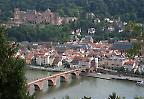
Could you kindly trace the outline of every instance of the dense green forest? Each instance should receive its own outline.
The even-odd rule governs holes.
[[[143,21],[144,9],[143,10],[144,4],[144,0],[0,0],[0,20],[5,20],[12,16],[12,15],[14,8],[18,7],[23,10],[30,9],[35,9],[39,11],[43,11],[49,8],[53,11],[57,12],[62,16],[74,16],[81,17],[84,13],[88,12],[92,12],[96,15],[103,17],[108,16],[119,16],[124,20],[132,20]]]
[[[19,41],[48,41],[61,42],[65,42],[69,40],[70,34],[70,29],[68,25],[59,26],[49,25],[32,25],[28,24],[30,25],[22,25],[18,27],[9,28],[7,31],[8,35],[10,39],[10,40]]]

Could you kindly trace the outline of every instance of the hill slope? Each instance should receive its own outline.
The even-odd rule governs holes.
[[[45,10],[49,8],[53,11],[60,12],[58,13],[62,16],[80,16],[82,13],[91,12],[95,13],[95,15],[104,16],[120,16],[122,19],[127,20],[134,20],[143,21],[144,17],[143,18],[144,12],[144,8],[143,10],[144,4],[144,0],[0,0],[0,20],[5,20],[9,18],[7,17],[12,17],[13,9],[17,7],[18,7],[23,10],[30,9],[35,9],[39,11],[41,11]]]

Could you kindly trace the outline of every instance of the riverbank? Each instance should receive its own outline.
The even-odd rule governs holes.
[[[66,70],[67,69],[57,68],[59,67],[55,68],[47,68],[39,66],[27,65],[27,69],[34,70],[38,70],[52,72],[65,72]]]
[[[124,76],[115,75],[107,74],[94,73],[90,73],[84,76],[89,77],[90,77],[103,79],[110,80],[114,79],[117,80],[124,80],[138,82],[136,81],[141,81],[144,79],[136,77]]]
[[[87,73],[85,76],[85,74],[82,76],[97,78],[109,80],[115,79],[116,80],[123,80],[132,81],[136,82],[144,80],[144,78],[133,77],[129,76],[115,75],[110,74],[106,73],[108,74],[98,73]],[[63,69],[58,67],[54,68],[46,68],[38,66],[29,65],[28,64],[27,69],[34,70],[38,70],[52,72],[64,72],[67,70],[63,68]]]

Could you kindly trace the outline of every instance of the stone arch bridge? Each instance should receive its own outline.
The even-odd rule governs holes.
[[[28,90],[30,90],[31,86],[35,86],[33,87],[37,90],[42,90],[43,89],[43,85],[44,81],[48,81],[48,85],[51,86],[56,86],[57,79],[60,78],[60,81],[64,82],[68,81],[70,75],[72,75],[72,78],[78,78],[82,72],[87,72],[87,69],[85,68],[80,68],[82,69],[77,69],[71,70],[64,72],[55,74],[47,77],[41,78],[37,80],[30,82],[27,84]]]

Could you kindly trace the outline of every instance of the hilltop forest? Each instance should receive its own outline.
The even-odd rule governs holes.
[[[82,32],[81,35],[83,36],[87,35],[87,32],[89,28],[95,28],[96,30],[95,34],[92,35],[95,40],[106,40],[112,38],[117,38],[121,40],[130,39],[133,35],[133,33],[131,33],[124,31],[124,29],[123,22],[126,22],[133,21],[136,23],[144,23],[144,8],[143,10],[144,4],[144,0],[0,0],[0,22],[3,23],[7,23],[13,16],[14,8],[20,8],[20,10],[26,11],[27,9],[40,11],[41,12],[46,10],[49,8],[52,12],[56,12],[62,17],[77,17],[78,19],[77,21],[70,24],[66,24],[58,26],[57,26],[50,24],[38,24],[34,25],[28,24],[24,24],[18,27],[16,26],[8,29],[7,33],[10,39],[16,41],[47,41],[64,42],[69,41],[71,38],[71,32],[77,29],[81,28]],[[107,23],[104,19],[107,17],[111,19],[117,19],[113,24],[109,23]],[[114,31],[109,31],[108,28],[111,27],[115,27]],[[93,18],[88,16],[90,13],[95,15],[95,17]],[[101,20],[101,22],[94,22],[97,18]],[[119,30],[123,30],[122,32],[119,32]],[[120,20],[121,21],[117,22],[116,21]]]
[[[19,8],[22,10],[31,9],[39,11],[43,11],[49,8],[53,11],[56,12],[57,12],[62,16],[71,16],[82,17],[84,13],[90,12],[94,13],[94,14],[102,17],[119,16],[124,20],[130,20],[143,21],[144,17],[143,18],[144,12],[144,8],[143,10],[144,4],[144,0],[0,0],[0,20],[2,21],[6,20],[11,17],[12,17],[14,8],[18,7]]]

